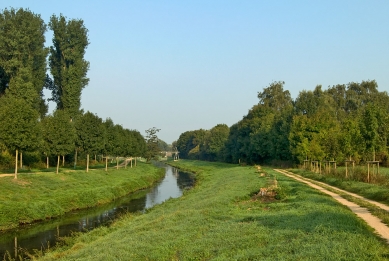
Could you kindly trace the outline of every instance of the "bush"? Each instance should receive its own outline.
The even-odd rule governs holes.
[[[0,155],[0,169],[9,169],[14,167],[15,163],[15,159],[13,155],[12,155],[7,151],[2,151]]]

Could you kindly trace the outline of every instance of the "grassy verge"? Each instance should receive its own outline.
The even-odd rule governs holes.
[[[89,260],[93,259],[100,260],[386,260],[389,255],[389,247],[373,233],[371,229],[345,207],[339,205],[331,198],[303,184],[275,172],[270,169],[265,169],[268,175],[261,177],[253,168],[224,164],[182,160],[173,164],[179,167],[197,174],[196,186],[179,198],[170,200],[153,208],[143,215],[135,214],[126,215],[109,227],[102,227],[78,236],[65,239],[64,244],[55,251],[46,254],[42,260]],[[280,200],[265,200],[260,197],[253,197],[261,187],[266,186],[269,176],[276,177],[283,196]]]
[[[304,177],[319,181],[357,194],[369,199],[384,203],[389,205],[389,184],[372,184],[364,182],[352,180],[348,180],[343,178],[336,177],[326,174],[320,174],[300,169],[289,169],[289,171],[300,175]]]
[[[13,228],[21,224],[42,220],[58,216],[75,209],[87,208],[106,203],[134,191],[148,187],[154,182],[164,175],[164,170],[157,168],[150,164],[144,164],[140,163],[137,167],[117,170],[111,168],[107,173],[103,170],[92,170],[87,173],[84,171],[74,171],[62,172],[58,174],[50,173],[28,174],[19,174],[17,181],[11,177],[0,177],[0,230]]]

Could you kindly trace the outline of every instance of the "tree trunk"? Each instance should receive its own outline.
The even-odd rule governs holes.
[[[60,156],[61,155],[57,155],[57,167],[56,172],[58,175],[59,171],[60,157]]]
[[[107,171],[107,170],[108,162],[107,164],[108,160],[108,156],[106,156],[105,167],[105,171]]]
[[[76,169],[77,161],[77,149],[75,149],[75,158],[74,165],[74,169]]]
[[[62,166],[64,167],[65,160],[65,156],[63,154],[62,159]]]
[[[18,151],[16,148],[15,163],[15,174],[14,179],[17,179],[18,165]]]
[[[87,168],[86,170],[88,173],[89,169],[89,154],[87,154]]]
[[[20,154],[20,169],[23,169],[23,156],[21,155],[23,155],[21,151]]]
[[[47,155],[46,160],[47,170],[49,167],[49,157]]]

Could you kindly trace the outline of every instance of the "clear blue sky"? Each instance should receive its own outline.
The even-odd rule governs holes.
[[[42,0],[1,0],[1,7],[27,8],[40,15],[47,23],[52,14],[82,19],[89,30],[90,43],[85,58],[91,63],[88,75],[90,82],[82,93],[82,109],[95,113],[103,119],[111,117],[115,123],[130,129],[138,129],[143,135],[150,126],[160,128],[159,137],[169,143],[177,139],[182,132],[201,128],[209,129],[220,123],[231,125],[239,121],[258,100],[256,94],[273,81],[285,81],[285,86],[295,99],[301,90],[312,90],[320,83],[325,90],[328,86],[366,80],[376,80],[380,91],[389,91],[389,0],[371,0],[367,1],[351,0],[299,1],[221,0],[149,1],[89,0],[46,1]],[[51,37],[48,33],[47,43],[51,45]]]

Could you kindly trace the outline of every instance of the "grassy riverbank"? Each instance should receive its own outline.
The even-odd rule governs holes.
[[[83,170],[71,171],[63,171],[58,174],[52,173],[24,174],[19,174],[17,181],[11,177],[4,177],[0,178],[0,230],[13,228],[21,224],[58,216],[75,209],[86,208],[106,203],[134,191],[148,187],[154,182],[163,176],[165,170],[157,168],[150,164],[138,163],[138,167],[115,170],[117,169],[109,169],[107,173],[102,169],[92,170],[87,173]]]
[[[269,169],[265,169],[268,175],[262,178],[254,168],[224,164],[193,161],[178,161],[177,166],[197,173],[196,187],[188,191],[180,198],[170,200],[153,208],[143,215],[135,214],[128,214],[108,228],[102,227],[85,234],[64,240],[64,245],[44,256],[43,260],[59,259],[64,260],[235,260],[386,260],[389,255],[389,247],[371,231],[369,227],[346,208],[337,204],[333,199]],[[278,181],[280,200],[257,198],[253,198],[260,188],[266,186],[275,176]]]

